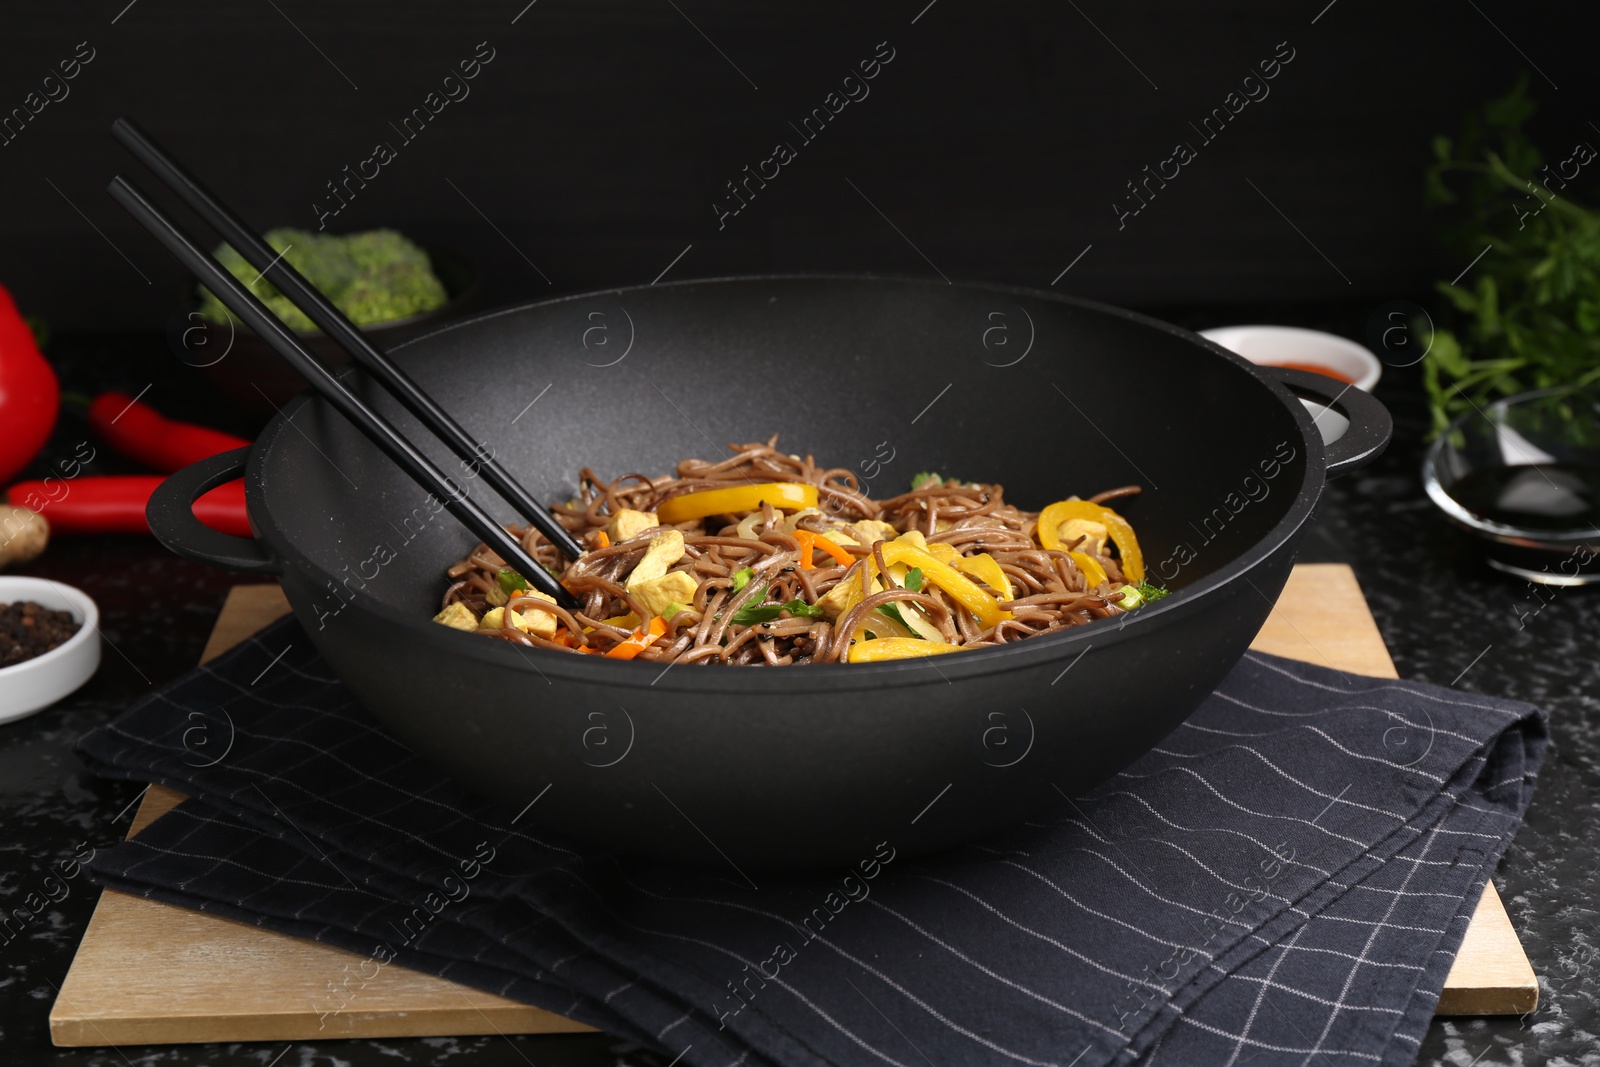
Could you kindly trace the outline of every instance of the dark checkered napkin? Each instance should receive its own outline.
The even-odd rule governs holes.
[[[537,1004],[708,1067],[741,1065],[1235,1063],[1410,1064],[1480,891],[1521,820],[1546,743],[1543,716],[1534,708],[1423,685],[1352,676],[1250,653],[1180,730],[1103,786],[997,838],[914,859],[885,846],[855,873],[735,883],[724,874],[599,854],[529,826],[519,812],[484,804],[391,739],[353,700],[287,619],[84,738],[79,751],[102,774],[169,784],[195,798],[94,862],[105,884],[368,954],[364,975],[396,963]],[[361,978],[328,996],[328,1010],[354,1010]]]

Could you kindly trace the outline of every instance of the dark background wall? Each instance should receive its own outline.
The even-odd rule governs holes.
[[[315,226],[326,182],[388,140],[399,153],[329,226],[336,231],[387,225],[463,252],[483,268],[491,303],[652,280],[689,246],[669,277],[760,271],[861,270],[1046,285],[1091,244],[1057,288],[1141,307],[1245,300],[1418,297],[1466,264],[1433,243],[1420,192],[1429,139],[1528,69],[1543,109],[1535,133],[1553,160],[1582,138],[1598,143],[1592,4],[1462,0],[1434,3],[1304,0],[1288,3],[974,3],[969,0],[757,4],[710,0],[504,0],[498,3],[97,0],[7,10],[0,42],[0,111],[14,107],[85,40],[95,52],[62,101],[48,105],[0,154],[0,281],[57,329],[159,328],[175,307],[181,274],[102,192],[112,174],[136,169],[104,132],[115,115],[134,114],[260,225]],[[463,101],[452,103],[409,145],[391,128],[482,42],[495,51]],[[1190,129],[1283,42],[1295,53],[1260,102],[1252,103],[1208,146]],[[790,129],[882,42],[895,58],[811,145]],[[783,139],[799,156],[722,230],[712,206],[745,164],[756,165]],[[1184,139],[1200,152],[1145,210],[1119,230],[1113,202]]]

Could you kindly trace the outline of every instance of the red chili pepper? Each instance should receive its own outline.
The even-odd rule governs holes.
[[[53,429],[59,405],[59,387],[54,371],[40,352],[30,329],[19,313],[9,293],[0,286],[0,484],[8,481],[28,465],[43,446]]]
[[[117,452],[155,470],[171,473],[222,452],[248,446],[251,442],[217,430],[168,418],[137,399],[118,392],[108,392],[96,397],[87,410],[90,427]]]
[[[55,478],[14,484],[6,493],[10,503],[25,506],[46,516],[53,534],[150,533],[145,513],[151,493],[166,479],[159,475],[124,475],[96,476],[86,475],[71,479]],[[203,524],[221,532],[245,537],[252,536],[247,520],[243,480],[235,480],[210,491],[195,501],[194,514]]]

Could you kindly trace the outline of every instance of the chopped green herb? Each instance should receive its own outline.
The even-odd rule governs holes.
[[[736,624],[747,625],[755,622],[768,621],[764,618],[752,617],[750,613],[759,613],[762,606],[762,601],[766,598],[769,587],[764,585],[749,597],[745,605],[734,614],[731,621]],[[719,613],[716,619],[722,618]],[[749,584],[747,579],[745,584]]]
[[[735,572],[732,576],[732,591],[736,593],[742,590],[754,576],[753,568],[747,567]]]
[[[735,613],[732,621],[741,624],[749,624],[744,614],[755,610],[765,598],[769,587],[763,585],[756,593],[752,594],[745,606]],[[734,574],[735,582],[733,592],[741,590],[747,585],[753,572],[749,567],[744,571]],[[720,612],[714,616],[714,620],[721,620],[723,616]],[[739,574],[748,572],[743,581],[739,581]]]
[[[665,621],[670,621],[678,614],[685,611],[691,610],[688,606],[677,602],[670,602],[660,614],[660,618]]]
[[[530,587],[528,581],[517,571],[506,566],[498,572],[498,579],[501,590],[508,596],[517,591],[526,590]]]
[[[1164,588],[1145,581],[1124,586],[1117,604],[1125,610],[1130,610],[1170,595],[1170,591]]]
[[[731,621],[736,625],[754,625],[774,621],[781,611],[781,605],[773,604],[744,607],[734,614]]]
[[[783,604],[771,603],[745,607],[734,613],[731,621],[737,625],[754,625],[773,621],[786,611],[793,615],[803,617],[819,617],[823,614],[821,608],[811,605],[797,598]]]
[[[938,485],[943,483],[944,479],[936,472],[919,472],[912,477],[911,484],[911,490],[916,491],[930,485]]]
[[[920,592],[923,584],[923,575],[920,568],[913,567],[908,570],[903,587],[914,592]]]

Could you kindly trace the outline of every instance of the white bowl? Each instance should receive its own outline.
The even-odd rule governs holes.
[[[0,604],[32,601],[52,610],[68,610],[80,624],[79,630],[63,644],[43,654],[0,670],[0,723],[16,720],[45,708],[80,688],[95,673],[100,661],[101,647],[98,610],[93,600],[80,590],[48,579],[0,575]]]
[[[1370,392],[1380,379],[1383,363],[1365,347],[1345,338],[1319,331],[1293,327],[1262,325],[1240,325],[1201,330],[1202,336],[1258,365],[1269,366],[1292,364],[1323,367],[1352,382],[1355,387]],[[1302,402],[1311,414],[1326,444],[1338,440],[1348,430],[1348,419],[1324,405],[1302,398]]]

